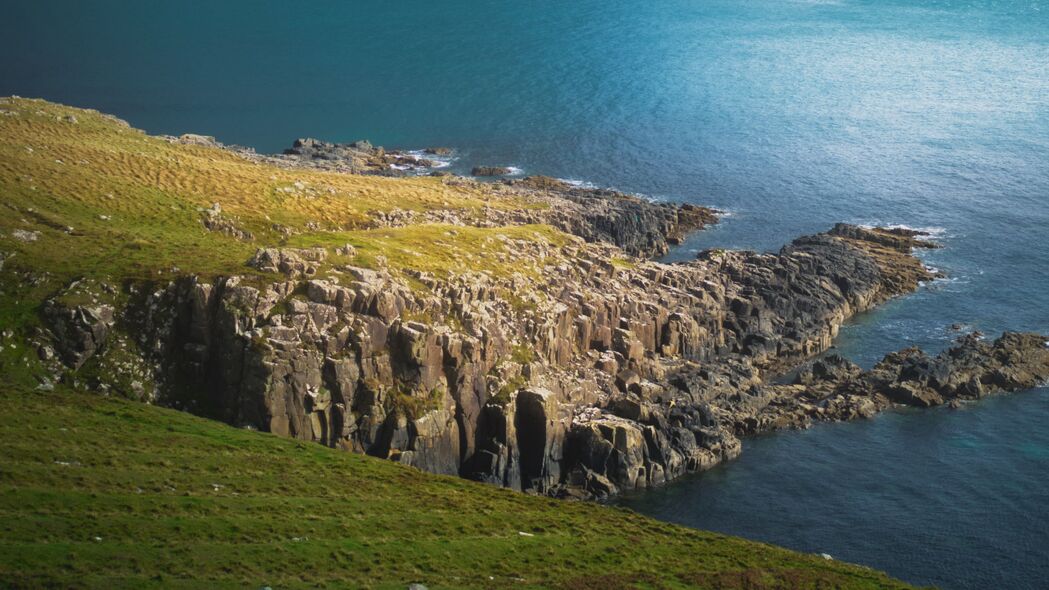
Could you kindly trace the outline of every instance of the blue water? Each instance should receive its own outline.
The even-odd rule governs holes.
[[[392,147],[454,146],[458,171],[477,164],[505,165],[663,198],[715,205],[732,213],[721,226],[695,236],[673,256],[681,258],[707,246],[773,249],[800,234],[822,230],[839,221],[932,227],[945,247],[926,256],[951,277],[855,321],[843,333],[838,347],[866,366],[885,353],[914,343],[938,351],[952,338],[947,326],[958,321],[992,334],[1007,329],[1049,330],[1049,2],[1045,0],[751,0],[399,2],[56,2],[6,2],[0,25],[0,94],[35,96],[112,112],[153,133],[198,132],[272,152],[303,135],[346,141],[363,138]],[[1039,588],[1049,582],[1049,469],[1049,391],[1038,390],[964,409],[887,415],[870,422],[823,427],[751,441],[740,461],[626,503],[645,513],[876,566],[911,581],[953,588]]]

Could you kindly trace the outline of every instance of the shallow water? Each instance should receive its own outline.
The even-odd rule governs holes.
[[[0,93],[36,96],[112,112],[153,133],[197,132],[275,152],[301,135],[344,141],[364,138],[392,147],[452,146],[459,150],[451,170],[498,164],[663,198],[715,205],[731,212],[722,225],[691,238],[674,256],[685,257],[706,246],[776,249],[799,234],[823,230],[838,221],[932,227],[945,247],[924,256],[951,277],[857,319],[838,339],[841,351],[867,366],[889,351],[916,344],[936,351],[950,342],[955,321],[993,334],[1005,329],[1049,330],[1049,3],[1043,0],[671,0],[655,3],[603,1],[333,3],[185,2],[173,4],[39,1],[6,6],[0,29],[6,45],[0,57]],[[643,512],[879,567],[908,580],[951,588],[1041,587],[1049,577],[1049,513],[1046,509],[1049,397],[1042,390],[976,404],[963,410],[889,414],[869,422],[824,427],[749,441],[740,461],[625,503]]]

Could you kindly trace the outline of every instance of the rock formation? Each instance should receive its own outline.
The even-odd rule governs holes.
[[[471,175],[477,177],[491,177],[509,175],[514,171],[508,167],[484,166],[473,167],[471,171]]]
[[[494,233],[502,263],[527,260],[535,270],[500,274],[463,268],[440,276],[384,264],[382,256],[360,261],[354,246],[299,248],[260,245],[239,276],[132,281],[120,290],[77,283],[48,299],[41,316],[48,333],[36,335],[39,356],[74,380],[89,376],[98,388],[208,415],[233,424],[394,460],[434,472],[457,475],[529,492],[574,497],[597,497],[663,483],[736,457],[742,435],[872,415],[895,404],[931,406],[1032,386],[1049,377],[1049,351],[1040,335],[1008,334],[991,344],[968,335],[953,349],[934,357],[912,349],[894,353],[867,372],[835,356],[810,360],[828,349],[846,319],[936,278],[911,251],[935,246],[915,232],[839,225],[824,233],[799,238],[776,253],[711,250],[684,264],[651,261],[689,232],[716,221],[716,212],[699,207],[656,203],[610,190],[581,188],[544,176],[490,183],[450,176],[433,182],[467,184],[480,195],[512,194],[532,206],[509,210],[484,205],[461,210],[387,211],[368,216],[369,228],[426,223],[489,227],[548,224],[567,233],[563,240],[525,239]],[[408,162],[363,142],[342,145],[302,139],[283,156],[245,156],[297,167],[383,173]],[[202,211],[204,227],[246,241],[254,239],[216,206]],[[801,365],[793,384],[773,383],[773,379]],[[210,146],[209,137],[175,140]]]

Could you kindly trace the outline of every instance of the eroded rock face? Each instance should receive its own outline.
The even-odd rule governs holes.
[[[544,222],[589,241],[612,243],[632,255],[651,257],[666,254],[671,244],[677,243],[687,234],[718,222],[717,214],[714,210],[687,204],[682,205],[654,202],[611,190],[579,187],[548,177],[537,176],[508,182],[509,186],[519,191],[530,192],[538,198],[558,201],[543,214]]]
[[[170,390],[203,392],[199,399],[175,401],[237,424],[398,460],[435,472],[454,473],[519,489],[547,493],[565,493],[577,483],[591,494],[658,484],[738,455],[737,430],[714,401],[735,396],[756,412],[768,404],[767,395],[754,393],[762,372],[824,349],[845,317],[904,291],[908,283],[901,275],[910,255],[898,250],[880,260],[860,238],[823,235],[799,240],[779,254],[709,253],[692,263],[669,265],[645,261],[624,269],[610,263],[620,250],[608,245],[575,243],[547,253],[528,249],[557,247],[525,242],[513,245],[522,254],[552,261],[543,279],[498,279],[478,274],[439,279],[418,275],[428,291],[414,291],[387,272],[345,266],[341,279],[309,279],[323,252],[263,249],[250,261],[255,268],[282,273],[289,279],[263,287],[243,285],[235,277],[211,285],[182,280],[152,295],[148,308],[174,311],[165,319],[154,313],[155,348]],[[457,326],[411,320],[406,317],[455,318]],[[511,304],[507,293],[531,297],[529,305]]]
[[[826,357],[803,367],[792,385],[767,384],[765,376],[782,372],[827,349],[845,319],[935,277],[909,251],[927,245],[914,236],[842,225],[827,233],[800,238],[776,254],[710,251],[685,264],[639,261],[616,265],[624,251],[603,241],[556,246],[521,240],[506,244],[518,255],[548,262],[538,276],[495,277],[477,272],[440,278],[415,272],[416,289],[388,271],[347,266],[317,279],[326,250],[261,249],[249,263],[280,278],[249,284],[236,276],[207,283],[189,278],[143,290],[125,313],[138,329],[139,347],[155,362],[160,401],[232,423],[531,492],[590,498],[659,484],[738,456],[741,436],[775,429],[804,427],[815,421],[866,417],[895,403],[931,405],[1034,384],[1045,378],[1045,348],[1039,337],[1010,335],[992,345],[973,340],[937,358],[903,350],[866,373],[842,358]]]
[[[282,153],[284,158],[302,165],[320,169],[363,174],[374,174],[394,176],[410,171],[432,168],[435,163],[429,159],[394,150],[388,152],[384,148],[372,146],[368,141],[361,140],[350,143],[333,143],[310,138],[299,138],[291,146]]]
[[[86,361],[103,347],[115,320],[113,307],[104,304],[96,305],[80,305],[69,307],[50,301],[44,308],[44,316],[54,337],[56,347],[63,362],[74,370],[80,368]]]
[[[74,370],[79,369],[88,360],[104,348],[116,320],[116,310],[110,299],[109,294],[100,286],[87,281],[75,281],[54,297],[46,301],[42,310],[44,322],[51,334],[54,347],[62,363]]]
[[[516,396],[515,428],[517,435],[517,448],[519,448],[522,489],[543,492],[549,491],[561,482],[561,468],[564,456],[564,442],[567,423],[570,419],[570,413],[563,412],[558,395],[551,391],[540,388],[530,388],[519,391]]]
[[[296,278],[313,276],[317,272],[320,263],[326,259],[328,252],[323,248],[302,249],[282,248],[260,248],[248,263],[248,265],[264,272],[271,272],[283,274],[290,278]]]

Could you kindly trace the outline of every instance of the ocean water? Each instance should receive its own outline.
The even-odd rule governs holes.
[[[6,4],[0,24],[0,93],[39,97],[112,112],[153,133],[205,132],[225,141],[275,152],[302,135],[346,142],[364,137],[390,147],[452,146],[457,150],[453,171],[481,164],[502,165],[666,199],[714,205],[731,213],[720,226],[694,236],[670,256],[681,260],[708,246],[774,249],[798,235],[826,229],[838,221],[930,228],[944,248],[923,256],[950,276],[850,323],[838,341],[839,350],[866,366],[892,350],[915,344],[937,351],[950,343],[953,322],[994,334],[1008,328],[1049,332],[1049,0],[670,0],[648,3],[621,0],[397,2],[93,2],[37,0]],[[1043,588],[1049,583],[1049,393],[1041,389],[949,411],[895,412],[861,423],[826,426],[749,441],[739,461],[621,503],[654,516],[868,564],[910,581],[952,588]]]

